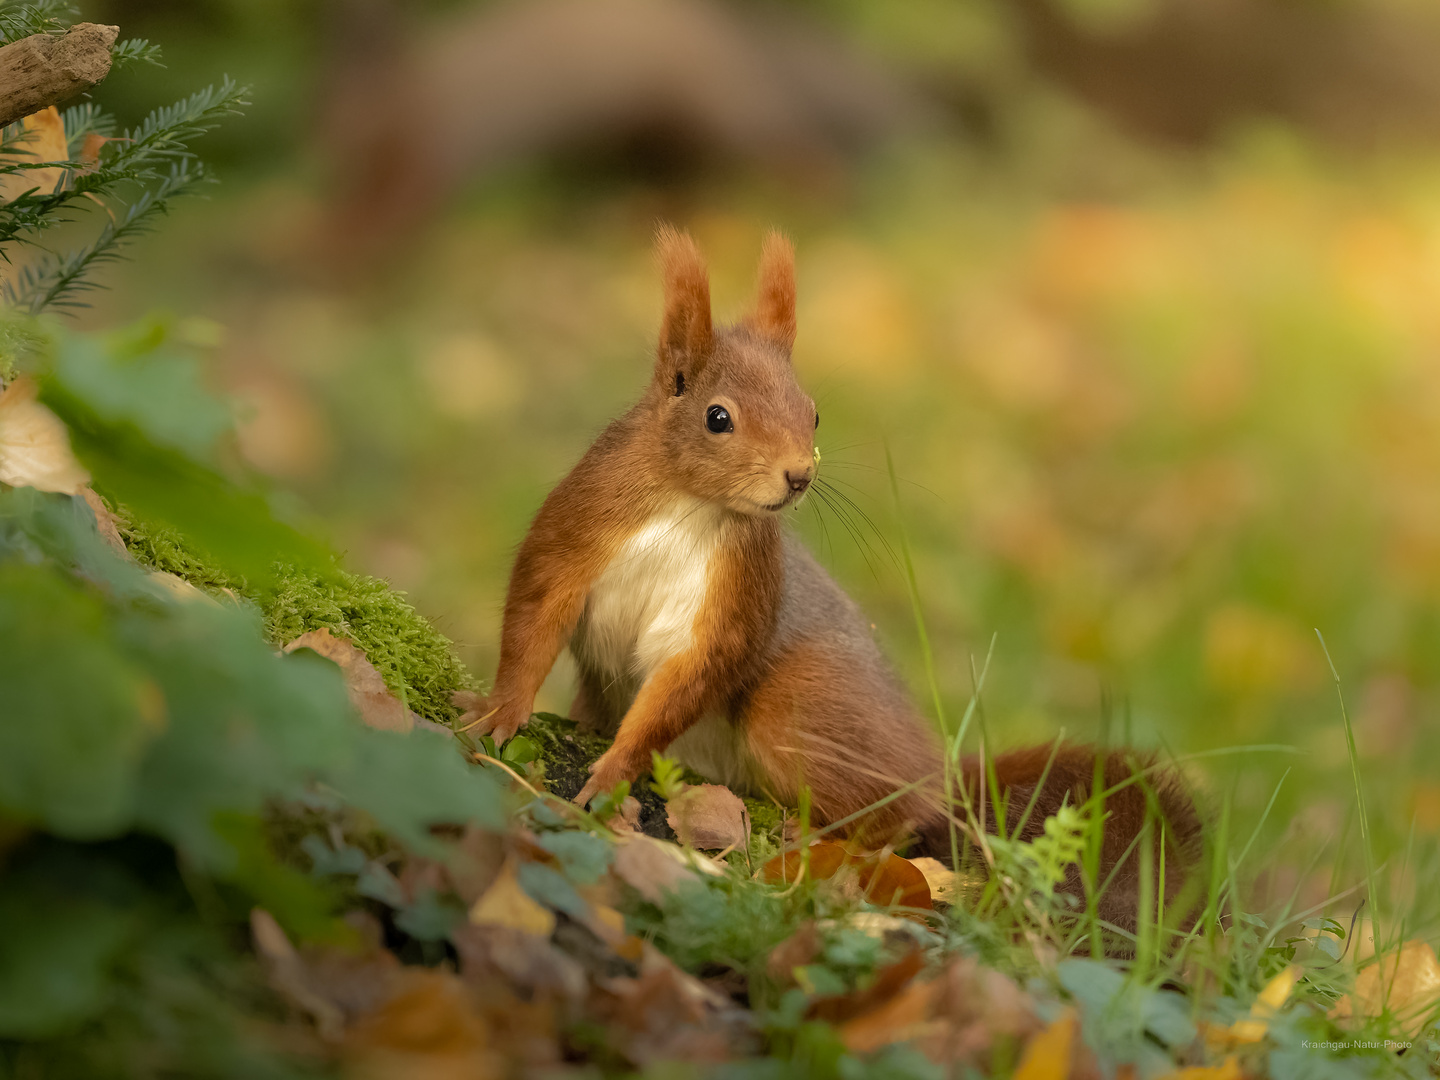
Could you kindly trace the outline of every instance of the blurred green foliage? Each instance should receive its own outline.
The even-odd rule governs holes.
[[[0,830],[8,849],[0,894],[6,931],[0,951],[0,1058],[19,1068],[27,1060],[94,1062],[95,1074],[132,1074],[156,1023],[174,1029],[159,1042],[159,1053],[187,1075],[233,1074],[253,1053],[238,1046],[237,1006],[252,1009],[263,996],[252,972],[237,966],[229,939],[251,905],[263,906],[301,940],[344,940],[351,932],[334,916],[336,896],[275,853],[262,818],[273,805],[300,803],[322,811],[357,813],[414,852],[444,853],[430,826],[473,822],[501,828],[506,816],[498,786],[463,763],[449,738],[421,731],[405,736],[369,730],[355,719],[336,666],[304,651],[283,657],[265,643],[259,610],[239,599],[179,594],[101,539],[92,510],[79,498],[15,487],[0,492],[0,683],[5,689],[5,723],[0,726]],[[105,378],[66,380],[65,373],[130,362],[151,392],[129,415],[129,447],[168,451],[194,469],[216,431],[218,416],[195,411],[193,370],[126,343],[54,332],[45,351],[28,359],[42,377],[65,386],[65,403],[92,416],[116,406],[116,388]],[[306,586],[338,612],[345,585],[358,586],[357,612],[377,611],[371,632],[396,632],[414,612],[350,577],[325,587],[291,573],[273,603],[283,633]],[[274,519],[232,499],[225,520],[236,535],[265,535]],[[435,674],[403,667],[401,634],[389,651],[397,679],[421,685]],[[322,622],[333,612],[319,601],[305,619]],[[87,458],[94,468],[107,452],[99,443]],[[208,912],[195,907],[201,893],[216,898]],[[180,448],[197,429],[207,436]]]

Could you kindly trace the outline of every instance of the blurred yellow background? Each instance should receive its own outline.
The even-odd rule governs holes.
[[[545,492],[646,382],[661,299],[648,245],[658,219],[688,226],[710,257],[717,318],[744,312],[762,231],[776,224],[797,241],[800,303],[796,365],[820,404],[823,471],[855,504],[838,517],[810,499],[793,523],[864,607],[913,688],[924,687],[885,460],[892,454],[944,696],[958,715],[995,634],[984,716],[997,743],[1111,731],[1183,754],[1258,743],[1297,750],[1205,759],[1205,783],[1260,808],[1287,767],[1274,827],[1329,841],[1353,825],[1344,736],[1319,627],[1343,679],[1372,800],[1391,837],[1439,832],[1440,521],[1440,22],[1429,4],[1365,0],[1304,6],[1259,0],[929,0],[889,4],[600,0],[517,4],[108,0],[85,13],[164,43],[168,68],[120,73],[96,95],[122,113],[227,71],[255,85],[253,111],[206,144],[224,183],[174,216],[81,319],[97,326],[167,309],[242,404],[242,453],[319,522],[355,567],[389,579],[451,635],[478,676],[493,675],[508,561]],[[552,678],[539,707],[566,707],[565,672]]]

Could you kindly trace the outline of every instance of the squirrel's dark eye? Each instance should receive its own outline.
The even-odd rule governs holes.
[[[684,378],[683,373],[677,371],[675,379],[675,396],[679,396],[683,395],[685,388]]]
[[[819,415],[817,410],[814,423],[814,427],[818,430],[819,420]]]
[[[725,408],[719,405],[712,405],[707,409],[706,418],[706,427],[711,432],[717,434],[733,432],[734,426],[729,413]]]

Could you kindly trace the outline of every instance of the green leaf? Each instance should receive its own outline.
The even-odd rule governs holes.
[[[165,703],[157,685],[123,655],[109,638],[103,604],[98,597],[47,567],[11,562],[0,564],[0,680],[5,705],[0,711],[0,808],[62,835],[80,838],[112,836],[126,830],[133,819],[141,754],[166,725]]]
[[[110,970],[137,927],[139,916],[134,907],[120,908],[82,890],[59,888],[35,874],[10,875],[0,898],[0,1038],[34,1039],[57,1035],[100,1012],[109,1002],[115,988]]]
[[[561,874],[552,868],[540,863],[528,862],[521,864],[517,872],[517,878],[521,886],[530,897],[540,903],[578,919],[586,917],[589,907],[570,884]]]
[[[347,763],[323,771],[328,783],[353,805],[368,812],[380,826],[415,853],[440,856],[447,848],[431,834],[431,826],[475,823],[498,831],[504,829],[508,813],[499,785],[485,770],[468,766],[456,753],[448,736],[421,730],[405,735],[353,727],[355,748]]]
[[[311,873],[317,876],[348,875],[358,875],[364,870],[367,860],[364,852],[358,848],[342,844],[338,851],[334,849],[319,835],[309,834],[301,842],[301,848],[312,860]]]
[[[453,899],[443,897],[433,890],[425,890],[414,904],[404,907],[395,919],[396,927],[420,941],[439,941],[447,938],[454,928],[465,919],[465,909]]]
[[[599,818],[605,818],[619,811],[625,799],[629,797],[631,786],[630,781],[621,781],[615,788],[596,797],[591,807],[593,814]]]
[[[685,790],[685,783],[683,778],[684,768],[677,760],[665,757],[657,751],[652,751],[652,781],[649,788],[667,802],[679,796]]]
[[[505,745],[500,759],[511,764],[523,764],[536,760],[540,753],[539,749],[533,741],[522,735],[515,735]]]
[[[590,833],[575,830],[540,834],[537,839],[539,845],[559,859],[568,877],[578,884],[590,884],[598,880],[609,866],[614,856],[614,844]]]
[[[90,336],[65,333],[58,337],[52,377],[89,406],[98,420],[108,425],[130,424],[150,442],[177,450],[200,462],[212,460],[217,440],[234,426],[230,408],[202,386],[200,370],[194,358],[162,350],[169,327],[152,319],[105,342]]]
[[[326,570],[333,562],[323,546],[276,519],[265,496],[257,490],[241,488],[181,452],[155,444],[130,420],[110,421],[98,413],[87,399],[56,378],[42,379],[40,398],[68,425],[75,454],[90,471],[97,487],[137,512],[141,517],[173,527],[187,536],[223,566],[256,581],[271,581],[277,561]]]

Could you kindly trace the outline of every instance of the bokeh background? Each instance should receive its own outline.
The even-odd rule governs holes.
[[[997,744],[1110,730],[1182,754],[1261,744],[1291,748],[1200,759],[1195,775],[1256,817],[1288,768],[1268,829],[1302,848],[1331,844],[1323,869],[1282,868],[1271,888],[1326,896],[1338,844],[1359,860],[1344,733],[1319,627],[1341,674],[1375,818],[1391,853],[1440,829],[1440,13],[1429,0],[523,0],[94,0],[83,13],[163,43],[167,67],[121,71],[95,95],[125,120],[228,72],[253,86],[253,108],[202,146],[225,182],[175,214],[80,320],[99,327],[166,310],[241,404],[244,456],[364,570],[390,579],[451,636],[476,674],[493,675],[509,557],[548,489],[647,379],[661,299],[648,244],[660,218],[690,227],[711,258],[717,317],[744,312],[762,231],[778,224],[799,248],[799,373],[819,399],[824,472],[854,504],[803,507],[794,524],[867,610],[919,698],[926,682],[898,552],[901,522],[910,537],[944,699],[957,716],[994,636],[984,718]],[[570,690],[560,669],[539,704],[563,710]],[[886,471],[887,448],[900,478],[898,508]]]

